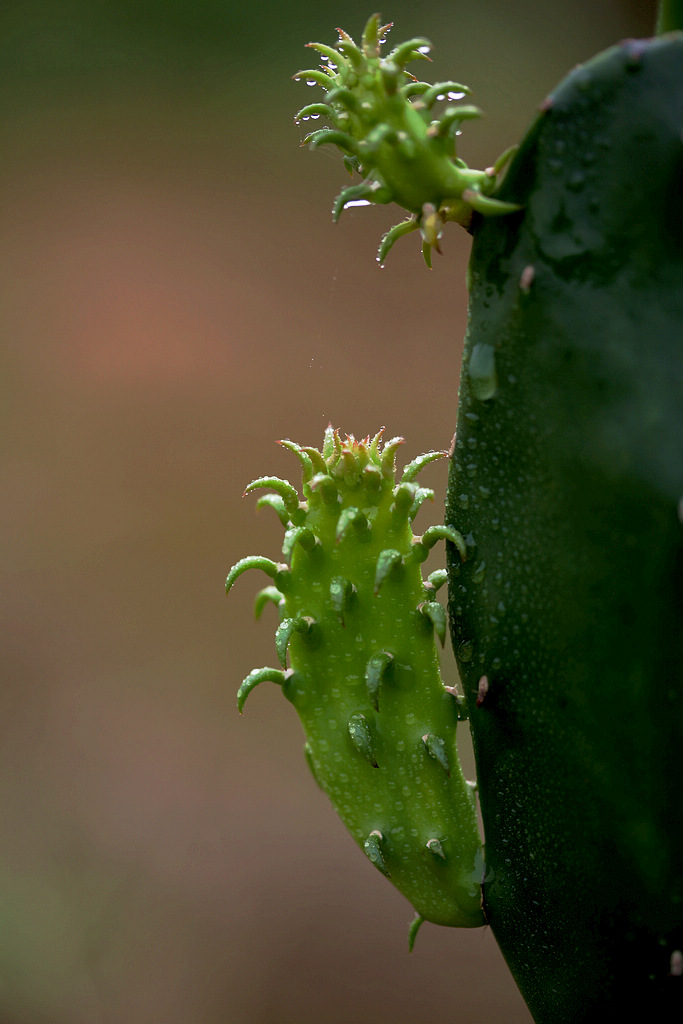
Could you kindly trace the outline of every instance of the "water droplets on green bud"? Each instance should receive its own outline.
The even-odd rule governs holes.
[[[485,216],[503,215],[520,209],[517,205],[494,198],[499,176],[515,149],[507,150],[485,171],[471,170],[457,153],[456,142],[464,122],[481,116],[481,111],[472,104],[451,105],[470,95],[468,87],[457,81],[446,81],[433,84],[418,81],[405,69],[408,63],[429,58],[431,43],[420,36],[398,45],[382,58],[381,49],[390,25],[380,31],[376,14],[365,25],[360,46],[342,29],[335,47],[319,43],[306,44],[321,55],[320,68],[297,72],[294,78],[326,90],[325,102],[305,105],[295,116],[296,122],[324,117],[328,125],[310,133],[303,142],[313,148],[330,143],[341,149],[348,170],[359,173],[363,180],[342,190],[334,202],[333,216],[336,221],[347,205],[397,203],[411,216],[385,234],[380,244],[377,260],[381,267],[396,239],[417,229],[422,233],[424,261],[430,266],[432,250],[440,251],[439,241],[446,223],[452,220],[468,228],[475,211]],[[435,116],[435,103],[451,103]]]

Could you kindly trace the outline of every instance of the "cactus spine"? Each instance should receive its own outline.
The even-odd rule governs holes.
[[[229,571],[226,591],[247,568],[261,568],[274,581],[256,597],[257,614],[269,601],[277,605],[281,619],[274,639],[280,667],[258,669],[248,675],[237,693],[240,712],[252,688],[264,681],[276,682],[297,710],[306,735],[305,755],[316,779],[371,862],[408,897],[422,919],[445,925],[476,926],[483,924],[480,893],[483,867],[471,785],[463,777],[456,750],[456,725],[460,714],[458,695],[444,687],[439,672],[435,635],[443,642],[446,628],[444,608],[434,597],[446,574],[438,570],[423,581],[420,568],[434,544],[444,539],[463,560],[467,552],[461,535],[449,526],[433,526],[417,537],[410,526],[422,502],[434,494],[415,482],[421,468],[445,452],[430,452],[409,463],[396,483],[393,463],[402,439],[395,438],[381,445],[381,434],[360,441],[345,439],[329,428],[322,450],[284,442],[302,464],[303,501],[289,482],[266,476],[250,483],[245,493],[264,487],[276,492],[259,500],[273,507],[284,525],[283,563],[259,557],[242,559]]]

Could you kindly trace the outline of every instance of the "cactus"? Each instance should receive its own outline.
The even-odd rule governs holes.
[[[265,681],[278,683],[299,714],[306,736],[305,755],[315,778],[370,861],[404,893],[418,911],[410,941],[423,919],[444,925],[477,926],[483,924],[480,886],[483,870],[472,787],[463,777],[456,749],[456,726],[460,713],[458,695],[442,684],[434,635],[444,642],[446,627],[445,609],[435,598],[446,572],[437,569],[424,582],[420,568],[434,545],[444,539],[464,561],[467,553],[463,537],[450,526],[431,526],[420,536],[414,536],[411,524],[423,501],[434,494],[414,481],[422,468],[446,452],[429,452],[409,463],[396,483],[393,463],[402,438],[381,443],[381,434],[359,441],[327,428],[323,450],[282,442],[301,462],[303,501],[290,482],[269,476],[256,479],[246,488],[245,495],[263,487],[275,492],[258,501],[275,509],[284,527],[283,563],[260,557],[243,558],[229,571],[226,592],[246,569],[259,568],[274,581],[256,596],[257,615],[271,601],[281,614],[274,642],[281,667],[254,669],[237,692],[240,712],[253,687]]]
[[[455,107],[430,126],[424,108],[458,83],[407,83],[404,63],[421,55],[427,41],[411,40],[381,60],[379,19],[369,19],[360,48],[342,32],[336,50],[311,43],[327,60],[326,69],[298,74],[328,89],[326,103],[305,107],[298,117],[327,116],[332,125],[307,137],[311,144],[336,143],[365,182],[339,194],[334,214],[350,201],[397,202],[412,214],[382,241],[381,258],[398,236],[420,228],[427,262],[447,219],[465,224],[474,237],[469,273],[470,307],[446,511],[447,526],[412,545],[409,527],[414,471],[396,487],[384,476],[375,502],[362,477],[387,471],[387,447],[328,436],[322,453],[293,447],[304,467],[305,505],[282,481],[256,480],[280,490],[273,503],[288,530],[285,549],[292,566],[252,558],[236,565],[227,582],[251,565],[265,568],[276,581],[257,601],[275,600],[284,617],[275,642],[283,660],[289,644],[292,670],[261,669],[242,684],[241,699],[262,679],[280,681],[305,721],[314,772],[372,861],[395,880],[425,918],[447,924],[482,923],[472,886],[480,872],[483,911],[538,1024],[594,1024],[628,1012],[665,1020],[679,1019],[683,1008],[683,828],[679,779],[683,718],[680,689],[683,642],[683,36],[683,4],[670,0],[660,5],[658,38],[623,42],[576,69],[548,97],[499,185],[503,158],[488,172],[470,172],[454,153]],[[484,878],[467,786],[457,770],[453,745],[457,704],[448,705],[420,640],[443,623],[417,576],[409,583],[430,536],[447,539],[450,626],[474,739],[486,845]],[[326,712],[310,710],[312,688],[322,679],[335,705],[336,764],[320,746]],[[396,781],[411,763],[441,782],[396,804]],[[358,810],[339,787],[340,764],[358,769]],[[348,665],[366,684],[356,703],[340,693]],[[406,828],[420,840],[402,851],[392,837]],[[353,613],[364,653],[358,662],[349,636]],[[411,665],[415,686],[401,690],[402,666]],[[406,713],[421,719],[418,731],[403,732]],[[445,751],[454,781],[444,787]],[[380,599],[391,602],[392,613],[382,619]],[[371,559],[361,571],[363,544]]]
[[[471,560],[450,565],[450,617],[452,636],[471,716],[490,880],[483,885],[486,915],[536,1020],[545,1024],[597,1021],[646,1008],[649,1019],[680,1019],[683,985],[674,968],[683,947],[683,823],[679,780],[683,733],[680,668],[683,663],[683,237],[683,32],[645,41],[626,41],[574,70],[547,99],[506,176],[500,198],[514,197],[525,209],[495,223],[477,222],[470,265],[470,305],[447,507],[448,520],[477,543]]]
[[[517,147],[508,148],[486,171],[471,170],[456,153],[456,139],[464,122],[481,116],[481,110],[472,104],[449,105],[433,120],[434,104],[463,99],[471,90],[454,80],[432,84],[418,81],[405,68],[409,62],[427,58],[431,45],[427,39],[417,37],[397,46],[383,58],[379,53],[392,24],[381,26],[379,15],[373,15],[365,26],[360,47],[341,29],[335,49],[319,42],[307,45],[322,55],[321,67],[297,72],[294,78],[325,89],[325,100],[304,106],[296,115],[297,123],[322,117],[330,124],[308,134],[303,142],[314,148],[331,142],[342,151],[348,171],[361,173],[363,182],[343,189],[335,200],[332,213],[336,222],[345,206],[362,203],[396,203],[412,215],[389,230],[381,240],[377,258],[381,265],[397,239],[419,228],[422,234],[424,260],[430,268],[432,250],[440,251],[439,241],[446,221],[470,225],[474,211],[487,216],[505,215],[518,209],[518,204],[493,197],[499,175]]]

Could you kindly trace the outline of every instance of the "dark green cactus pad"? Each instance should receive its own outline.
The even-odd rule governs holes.
[[[306,755],[315,779],[329,796],[348,829],[371,862],[408,897],[421,918],[445,925],[482,926],[481,883],[484,873],[472,786],[463,777],[456,750],[456,726],[460,713],[459,699],[441,682],[435,636],[445,637],[445,612],[434,596],[446,575],[438,570],[423,582],[420,568],[435,543],[445,539],[463,559],[466,554],[464,540],[452,527],[436,526],[415,537],[411,524],[423,500],[434,495],[414,482],[421,467],[446,453],[431,451],[408,465],[397,483],[394,478],[394,459],[402,439],[343,440],[330,427],[322,451],[283,442],[297,456],[303,471],[303,499],[289,482],[266,476],[251,483],[245,493],[264,486],[277,492],[268,498],[286,528],[282,563],[259,557],[241,559],[229,573],[227,590],[247,568],[260,568],[274,581],[256,598],[259,613],[268,601],[278,605],[281,620],[274,641],[281,667],[257,669],[244,680],[238,695],[239,710],[254,687],[264,681],[279,683],[298,713],[306,735]]]
[[[336,221],[347,205],[396,203],[412,215],[394,227],[382,238],[377,259],[382,264],[397,238],[419,229],[423,238],[423,256],[430,267],[432,249],[440,251],[439,240],[447,220],[469,226],[474,211],[496,217],[518,209],[517,204],[494,198],[499,175],[516,147],[507,150],[485,171],[469,168],[456,151],[456,139],[463,123],[481,116],[481,110],[469,103],[458,103],[470,93],[466,85],[451,81],[432,84],[418,81],[405,67],[413,61],[427,59],[432,45],[423,37],[408,40],[382,56],[381,49],[392,24],[381,26],[379,15],[373,15],[366,24],[360,46],[341,28],[335,48],[319,43],[307,44],[322,57],[321,67],[298,72],[294,78],[324,88],[324,101],[305,105],[296,115],[297,124],[314,120],[322,123],[303,140],[313,148],[328,143],[340,148],[349,172],[361,174],[362,182],[344,188],[334,202],[333,215]]]
[[[538,1024],[607,1021],[647,1012],[647,1019],[680,1020],[683,1012],[683,799],[680,783],[683,740],[683,34],[675,33],[655,40],[625,42],[573,71],[548,99],[511,166],[499,196],[521,202],[524,211],[499,220],[474,222],[470,310],[446,519],[477,544],[471,560],[450,562],[450,608],[453,640],[471,714],[486,839],[485,913]]]

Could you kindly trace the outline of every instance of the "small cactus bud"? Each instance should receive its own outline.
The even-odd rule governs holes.
[[[326,102],[309,104],[296,114],[296,122],[307,116],[325,117],[326,126],[309,134],[303,142],[313,148],[332,143],[340,149],[349,170],[360,174],[363,180],[342,190],[335,200],[332,213],[336,222],[345,206],[362,201],[369,203],[395,203],[411,214],[410,219],[392,228],[382,239],[377,260],[382,264],[390,248],[399,237],[419,228],[422,234],[424,261],[431,267],[431,250],[439,250],[439,240],[447,220],[468,226],[474,210],[486,215],[498,216],[520,209],[516,204],[493,198],[500,174],[515,149],[508,150],[483,172],[469,168],[457,155],[456,143],[462,122],[481,116],[481,111],[471,104],[457,105],[470,91],[462,83],[446,81],[432,85],[418,81],[405,68],[412,61],[429,59],[430,43],[420,36],[400,44],[382,58],[381,49],[386,33],[378,33],[378,19],[374,15],[366,24],[360,46],[343,30],[335,47],[313,42],[307,45],[323,56],[321,68],[298,72],[294,78],[323,87]],[[432,110],[438,100],[450,103],[439,115]]]

